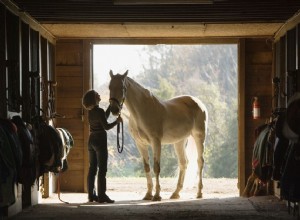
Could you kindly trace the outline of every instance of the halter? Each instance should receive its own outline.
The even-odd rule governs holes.
[[[112,98],[109,99],[109,101],[113,101],[117,103],[118,107],[120,108],[120,112],[121,112],[123,105],[123,104],[125,100],[125,98],[123,98],[121,104],[118,100],[118,99],[112,97]]]
[[[121,122],[122,130],[122,144],[120,144],[119,139],[120,127],[120,123],[117,124],[117,148],[119,153],[122,153],[124,145],[124,136],[123,125],[123,121]],[[125,99],[125,95],[121,102],[117,101],[119,100],[113,97],[109,99],[109,101],[113,101],[116,102],[120,110],[119,113],[120,116],[121,112]],[[125,92],[126,94],[126,90],[125,88]]]

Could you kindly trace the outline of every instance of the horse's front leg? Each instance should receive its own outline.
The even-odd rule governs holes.
[[[161,191],[159,179],[160,171],[160,166],[161,148],[161,142],[157,140],[155,141],[153,141],[151,147],[152,145],[153,155],[153,159],[154,165],[153,163],[154,168],[154,172],[156,180],[156,183],[155,194],[152,200],[155,201],[161,201],[160,191]]]
[[[152,179],[150,166],[149,159],[148,147],[146,145],[138,144],[137,142],[137,146],[141,156],[142,156],[143,160],[144,169],[147,181],[147,192],[143,199],[144,200],[152,200],[153,198],[152,192],[153,188],[153,183]]]

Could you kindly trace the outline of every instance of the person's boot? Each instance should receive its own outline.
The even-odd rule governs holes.
[[[93,202],[98,200],[98,197],[96,193],[94,185],[95,179],[96,178],[92,175],[88,175],[87,181],[88,185],[88,200],[89,202]]]
[[[98,177],[98,202],[101,203],[114,203],[115,201],[110,199],[106,194],[106,178],[104,177]]]
[[[88,197],[88,201],[91,202],[95,202],[93,201],[98,202],[98,195],[97,197],[96,193],[94,189],[92,193],[89,193]]]
[[[101,203],[114,203],[115,201],[110,199],[106,194],[102,195],[98,197],[98,202]]]

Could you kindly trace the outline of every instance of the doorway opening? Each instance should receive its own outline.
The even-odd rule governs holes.
[[[100,107],[106,109],[109,105],[109,95],[108,84],[110,79],[109,71],[113,70],[114,74],[118,73],[122,74],[129,69],[129,76],[149,90],[160,99],[168,99],[180,95],[190,95],[195,96],[204,102],[208,110],[208,131],[205,144],[204,159],[205,160],[203,173],[205,194],[206,183],[210,188],[218,183],[222,185],[219,189],[209,189],[215,192],[224,189],[224,181],[232,185],[233,189],[229,193],[238,196],[237,184],[238,180],[238,103],[237,44],[180,45],[174,44],[139,45],[122,44],[116,45],[94,44],[93,49],[93,87],[101,96]],[[117,149],[117,129],[108,130],[108,147],[109,153],[108,178],[115,178],[111,181],[122,182],[122,178],[145,178],[142,160],[128,129],[125,110],[123,117],[124,121],[124,151],[120,154]],[[172,178],[175,187],[177,179],[177,158],[172,145],[166,145],[162,147],[160,176],[168,181]],[[196,188],[196,178],[197,160],[195,156],[196,149],[190,139],[187,148],[187,153],[189,164],[185,180],[185,188]],[[109,121],[116,120],[111,115]],[[144,182],[146,189],[146,180]]]

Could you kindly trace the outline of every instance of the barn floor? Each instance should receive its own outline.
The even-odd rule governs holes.
[[[82,202],[78,202],[80,197],[86,201],[86,194],[62,194],[63,197],[71,203],[67,204],[63,203],[56,199],[51,201],[54,203],[42,203],[26,209],[10,219],[23,220],[30,220],[34,219],[43,220],[55,219],[60,220],[66,219],[79,220],[95,219],[126,220],[153,220],[157,219],[161,220],[168,219],[172,220],[183,219],[199,219],[203,220],[218,219],[222,220],[226,219],[235,220],[239,219],[248,220],[255,220],[278,219],[287,220],[291,219],[295,220],[298,219],[288,212],[286,205],[275,197],[269,196],[246,198],[232,197],[217,199],[217,198],[194,200],[189,199],[187,200],[182,199],[174,201],[168,200],[164,200],[160,202],[150,202],[139,200],[120,200],[113,204],[102,204]],[[78,199],[71,202],[71,197]]]
[[[168,199],[172,192],[171,188],[174,181],[166,180],[161,181],[162,191],[162,201],[158,202],[146,201],[141,200],[144,194],[145,190],[144,180],[130,182],[121,179],[115,180],[108,180],[109,187],[107,193],[111,198],[117,201],[113,204],[103,204],[87,202],[87,193],[61,193],[60,197],[62,201],[60,201],[57,194],[53,194],[50,198],[44,199],[37,205],[25,209],[20,213],[9,219],[24,220],[34,219],[45,220],[61,220],[65,219],[80,220],[96,219],[123,220],[153,220],[157,219],[162,220],[168,219],[172,220],[183,219],[199,219],[203,220],[214,219],[227,219],[234,220],[239,219],[248,220],[263,220],[270,219],[297,220],[297,217],[288,213],[288,209],[285,202],[281,201],[276,196],[262,196],[247,198],[238,197],[236,189],[231,190],[232,186],[236,185],[235,180],[232,181],[231,188],[222,182],[226,181],[221,179],[208,182],[204,180],[203,199],[194,199],[196,190],[195,186],[181,193],[181,198],[177,200],[172,200]],[[219,183],[219,188],[214,187],[214,189],[210,190],[213,183]]]

